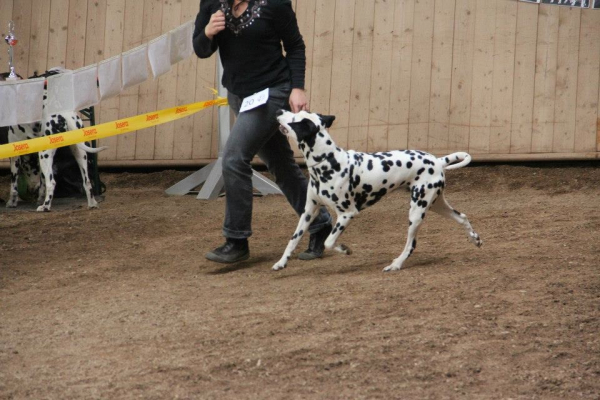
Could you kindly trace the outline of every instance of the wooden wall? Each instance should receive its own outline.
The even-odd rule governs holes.
[[[313,111],[334,114],[337,118],[332,134],[340,146],[366,151],[415,148],[441,155],[455,150],[468,151],[481,160],[577,159],[600,158],[600,11],[524,3],[513,0],[293,0],[308,52],[307,86]],[[137,46],[195,17],[199,0],[0,0],[0,31],[4,36],[9,19],[15,19],[20,40],[16,53],[16,70],[23,75],[60,65],[73,69],[100,61]],[[215,158],[218,152],[216,111],[210,110],[181,121],[105,140],[110,149],[100,154],[104,165],[170,165],[199,164]],[[100,123],[157,109],[211,98],[210,88],[215,86],[215,59],[199,60],[195,57],[176,66],[170,74],[128,90],[118,98],[105,101],[98,107]],[[0,65],[7,65],[6,46],[0,53]]]

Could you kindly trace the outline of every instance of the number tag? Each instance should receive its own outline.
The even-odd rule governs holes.
[[[268,101],[269,97],[269,88],[245,98],[242,103],[240,110],[240,112],[244,112],[258,107],[264,104]]]

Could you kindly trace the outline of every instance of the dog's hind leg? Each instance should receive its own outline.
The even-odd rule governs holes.
[[[480,237],[473,229],[466,215],[457,211],[450,206],[447,202],[442,193],[439,197],[437,202],[433,205],[431,209],[435,212],[447,218],[455,221],[462,225],[467,232],[469,240],[478,247],[482,247],[483,243]]]
[[[11,176],[10,191],[9,200],[6,205],[7,208],[13,208],[17,207],[18,202],[19,198],[18,191],[18,175],[21,162],[20,156],[10,158],[10,166]]]
[[[39,153],[39,157],[41,172],[41,177],[44,181],[43,187],[45,187],[45,194],[43,202],[37,209],[38,212],[49,212],[51,208],[51,204],[53,197],[56,184],[53,171],[53,159],[57,149],[48,149],[50,150],[45,150]]]
[[[417,242],[417,233],[425,217],[427,211],[436,200],[437,196],[437,191],[429,190],[425,188],[425,184],[420,186],[421,187],[413,186],[411,192],[411,206],[409,212],[409,225],[407,239],[404,249],[400,256],[393,261],[392,264],[384,268],[385,272],[400,270],[403,264],[412,254],[416,248]]]
[[[87,198],[89,208],[98,208],[98,204],[93,195],[92,190],[92,186],[89,178],[88,171],[88,163],[87,159],[88,157],[86,152],[76,145],[71,145],[70,149],[78,164],[82,178],[83,185]]]
[[[287,263],[302,237],[309,227],[312,221],[316,218],[319,213],[320,204],[313,200],[311,193],[313,193],[309,190],[305,207],[303,214],[300,217],[297,227],[293,236],[289,242],[281,258],[272,268],[275,272],[286,267]]]
[[[325,242],[325,248],[329,250],[333,248],[337,251],[343,254],[349,255],[352,253],[350,248],[343,244],[339,245],[334,248],[335,243],[343,232],[344,232],[350,222],[358,212],[346,212],[338,215],[337,221],[335,226]]]

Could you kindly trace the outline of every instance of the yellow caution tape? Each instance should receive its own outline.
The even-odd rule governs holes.
[[[135,131],[170,122],[187,117],[207,108],[215,106],[224,106],[228,104],[226,97],[213,100],[193,103],[140,115],[76,130],[3,145],[0,145],[0,159],[14,157],[56,148],[63,147],[83,142],[90,141]]]

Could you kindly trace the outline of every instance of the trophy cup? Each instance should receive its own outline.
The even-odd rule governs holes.
[[[14,46],[17,46],[18,40],[14,32],[14,22],[10,20],[9,25],[9,32],[5,39],[6,42],[9,46],[8,55],[9,53],[9,61],[10,75],[5,79],[10,80],[18,80],[19,78],[15,72],[15,69],[13,64]]]

